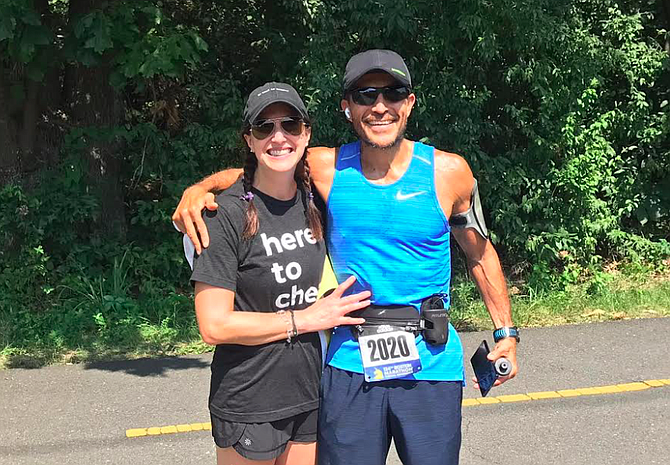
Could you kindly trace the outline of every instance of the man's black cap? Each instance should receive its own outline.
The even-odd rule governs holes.
[[[306,106],[295,89],[291,86],[285,83],[269,82],[257,88],[250,93],[244,111],[244,119],[245,123],[252,124],[263,110],[270,105],[276,103],[285,103],[296,109],[304,120],[308,122],[310,121]]]
[[[348,62],[346,66],[343,87],[345,92],[350,90],[361,77],[369,72],[377,70],[385,72],[389,74],[401,84],[411,89],[411,77],[408,69],[404,61],[400,55],[395,52],[390,50],[372,49],[353,56]]]

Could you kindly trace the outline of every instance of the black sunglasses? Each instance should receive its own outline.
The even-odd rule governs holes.
[[[282,118],[259,120],[252,124],[250,129],[251,133],[256,139],[261,140],[266,138],[273,134],[276,129],[276,124],[279,123],[283,132],[297,137],[303,133],[305,126],[308,126],[303,119],[295,117],[284,117]]]
[[[367,106],[374,104],[381,93],[386,101],[394,103],[399,102],[405,99],[410,95],[411,91],[408,87],[399,85],[401,86],[375,87],[370,87],[357,89],[350,91],[351,96],[354,103]]]

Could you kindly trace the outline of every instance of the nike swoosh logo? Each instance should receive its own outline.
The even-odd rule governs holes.
[[[396,199],[400,201],[406,200],[419,195],[426,193],[426,191],[422,191],[410,193],[408,194],[404,194],[400,191],[398,191],[396,195]]]

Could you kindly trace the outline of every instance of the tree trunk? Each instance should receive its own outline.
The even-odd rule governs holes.
[[[63,70],[62,65],[48,69],[38,97],[41,105],[41,119],[38,123],[38,153],[40,158],[39,162],[48,167],[54,167],[58,162],[60,149],[64,133],[63,123],[66,123],[61,112],[61,104],[63,96],[62,74]]]
[[[26,76],[23,78],[25,85],[25,100],[23,105],[21,131],[19,136],[20,158],[20,166],[22,173],[35,171],[38,167],[38,161],[36,155],[36,151],[40,149],[38,142],[38,122],[46,107],[44,99],[39,97],[44,95],[44,83],[35,81]],[[49,26],[53,29],[53,20],[49,8],[48,0],[35,0],[34,5],[36,11],[39,15],[43,24]]]
[[[66,69],[64,85],[64,107],[68,113],[71,123],[83,128],[111,129],[122,123],[123,111],[123,102],[118,94],[109,83],[111,68],[109,56],[103,56],[102,63],[98,66],[88,68],[78,64],[72,65]],[[101,215],[98,230],[108,237],[116,237],[121,239],[125,236],[126,228],[124,198],[120,178],[120,155],[121,143],[117,140],[88,140],[89,144],[84,151],[88,167],[89,180],[99,200]],[[69,18],[72,24],[84,15],[102,6],[108,0],[70,0]]]
[[[8,111],[8,87],[5,83],[5,73],[2,56],[0,59],[0,186],[15,175],[17,171],[18,155],[18,147],[16,141],[16,129],[14,124]]]
[[[666,31],[670,30],[670,0],[663,0],[663,8],[665,15],[665,27]],[[664,47],[665,52],[670,54],[670,33],[666,32]]]
[[[35,144],[37,136],[37,129],[38,117],[40,112],[38,99],[41,83],[33,81],[26,77],[26,97],[23,108],[23,121],[20,139],[21,161],[21,172],[33,171],[37,168],[37,160],[35,156]]]

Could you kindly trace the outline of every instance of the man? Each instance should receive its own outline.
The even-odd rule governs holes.
[[[338,327],[333,335],[322,380],[322,394],[318,436],[320,464],[384,464],[392,437],[403,464],[458,464],[461,437],[461,406],[464,377],[462,346],[453,326],[445,324],[449,299],[451,232],[467,256],[469,269],[481,293],[495,327],[495,349],[488,355],[491,361],[505,356],[512,364],[511,374],[496,381],[496,385],[516,376],[516,347],[519,332],[513,327],[505,280],[482,218],[476,182],[465,159],[404,138],[406,124],[415,103],[410,74],[401,56],[389,50],[370,50],[352,57],[346,66],[341,107],[361,141],[335,148],[312,148],[307,156],[315,186],[328,205],[328,248],[339,282],[353,274],[357,280],[353,293],[365,288],[372,291],[371,313],[363,313],[366,323],[356,329]],[[239,176],[239,169],[216,174],[187,190],[173,218],[198,247],[207,246],[208,238],[201,219],[201,208],[216,208],[210,191],[227,187]]]

